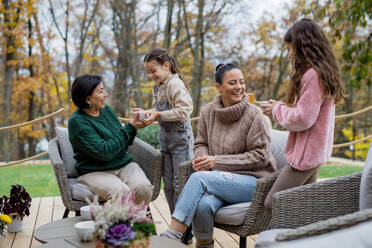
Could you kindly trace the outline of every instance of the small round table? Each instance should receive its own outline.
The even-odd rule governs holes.
[[[41,226],[35,230],[34,237],[41,242],[46,243],[37,247],[42,248],[95,248],[95,244],[92,242],[81,242],[75,233],[74,226],[77,222],[84,221],[82,217],[71,217],[51,222]],[[161,237],[157,236],[151,236],[151,248],[162,248],[166,247],[179,248],[185,248],[185,245],[176,241]]]

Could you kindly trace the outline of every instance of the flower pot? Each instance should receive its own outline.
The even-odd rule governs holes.
[[[12,233],[17,232],[19,232],[23,230],[23,220],[19,217],[13,218],[12,216],[12,220],[10,224],[8,224],[8,232]]]

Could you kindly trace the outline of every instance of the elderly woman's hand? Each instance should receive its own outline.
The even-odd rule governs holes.
[[[142,121],[139,120],[139,113],[135,113],[131,115],[130,122],[129,123],[133,126],[134,126],[135,129],[139,129],[143,128],[147,126],[147,124]]]
[[[207,171],[214,168],[215,162],[215,157],[213,156],[208,156],[202,155],[192,161],[192,166],[195,171]]]
[[[264,114],[268,116],[272,116],[272,111],[274,107],[277,103],[277,101],[270,99],[267,103],[260,105],[260,107],[263,111]]]

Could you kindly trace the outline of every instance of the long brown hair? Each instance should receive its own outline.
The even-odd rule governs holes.
[[[333,99],[335,103],[338,103],[346,94],[340,79],[339,71],[336,60],[329,42],[321,28],[315,23],[312,20],[304,18],[294,24],[285,34],[284,41],[292,45],[294,54],[292,61],[293,70],[291,76],[291,83],[287,97],[287,103],[291,105],[295,103],[295,99],[300,97],[301,85],[301,79],[303,75],[308,69],[312,68],[318,73],[320,86],[323,92],[323,97]]]
[[[155,61],[161,65],[164,65],[165,62],[169,62],[170,66],[170,72],[173,74],[178,74],[179,77],[186,87],[188,91],[190,91],[190,87],[188,83],[186,82],[175,58],[170,54],[169,54],[167,50],[159,48],[154,48],[156,49],[153,49],[145,55],[144,59],[144,63],[148,62]]]

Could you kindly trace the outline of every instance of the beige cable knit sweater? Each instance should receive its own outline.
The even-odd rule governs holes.
[[[256,106],[249,104],[247,95],[244,96],[242,101],[229,107],[223,107],[221,95],[217,95],[213,101],[205,106],[200,114],[200,118],[197,129],[197,136],[194,145],[195,158],[201,155],[210,155],[215,156],[215,170],[228,171],[240,174],[249,174],[260,178],[276,170],[275,160],[269,149],[270,142],[269,131],[265,120],[262,113]]]

